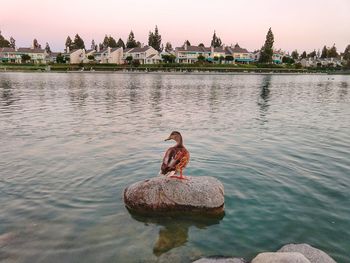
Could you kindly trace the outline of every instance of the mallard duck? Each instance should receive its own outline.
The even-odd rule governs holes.
[[[175,140],[176,141],[176,145],[168,149],[165,154],[163,160],[161,167],[161,174],[164,175],[169,175],[171,171],[172,173],[173,174],[169,177],[180,179],[186,179],[183,175],[183,169],[185,168],[189,161],[190,157],[190,155],[186,148],[185,148],[183,144],[183,140],[181,135],[180,132],[174,131],[170,134],[170,135],[165,141],[171,140]],[[178,172],[181,174],[178,176],[174,175]]]

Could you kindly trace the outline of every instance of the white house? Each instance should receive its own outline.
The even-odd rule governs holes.
[[[233,46],[227,47],[228,52],[233,56],[235,62],[248,64],[254,61],[254,55],[246,49],[245,48],[241,48],[238,43]]]
[[[20,57],[22,57],[22,55],[28,55],[30,58],[30,62],[36,64],[45,64],[46,62],[46,58],[48,55],[45,49],[37,48],[19,48],[16,50],[16,54]]]
[[[176,62],[179,63],[186,63],[186,64],[190,63],[194,63],[198,61],[198,57],[201,56],[205,57],[206,59],[210,57],[211,51],[211,49],[209,48],[204,47],[200,46],[190,46],[185,43],[184,46],[180,47],[176,47],[175,50]]]
[[[153,64],[158,63],[162,61],[161,56],[160,58],[159,53],[157,50],[150,46],[143,46],[145,47],[128,48],[124,50],[123,57],[123,59],[126,63],[126,58],[130,56],[131,56],[134,61],[139,61],[141,65],[142,64]]]
[[[17,52],[14,48],[6,47],[2,47],[4,48],[0,48],[0,62],[9,63],[21,63],[21,55],[17,53]]]
[[[105,63],[122,64],[123,62],[123,49],[122,47],[116,48],[111,48],[109,47],[102,50],[98,51],[97,51],[93,53],[94,57],[95,60],[100,63]]]

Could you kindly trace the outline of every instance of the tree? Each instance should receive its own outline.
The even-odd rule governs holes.
[[[205,47],[203,43],[201,43],[197,46],[200,47]]]
[[[302,59],[307,57],[307,54],[305,50],[301,55],[300,58]]]
[[[345,49],[344,53],[343,54],[343,58],[346,60],[350,61],[350,43]]]
[[[294,64],[295,62],[295,61],[292,57],[284,56],[283,55],[282,62],[282,63],[287,64]]]
[[[158,51],[161,51],[161,35],[159,34],[157,25],[155,26],[155,30],[156,31],[152,32],[150,30],[148,40],[148,45],[151,46]]]
[[[117,42],[117,47],[123,47],[121,48],[125,49],[125,45],[122,39],[120,37],[119,40]]]
[[[219,47],[223,44],[222,43],[221,39],[216,36],[216,33],[214,29],[213,38],[212,36],[211,46],[215,48],[215,47]]]
[[[335,43],[328,51],[328,57],[330,58],[334,58],[338,57],[337,48],[336,50]]]
[[[129,63],[127,64],[131,64],[131,63],[133,59],[133,57],[131,56],[127,56],[125,60]]]
[[[259,60],[259,62],[264,63],[270,63],[272,62],[273,50],[274,36],[270,27],[267,34],[265,42],[262,48],[261,47],[261,52]]]
[[[299,54],[297,50],[295,50],[291,53],[291,57],[295,60],[299,58]]]
[[[48,54],[52,53],[51,52],[50,46],[49,45],[47,41],[46,44],[45,49]]]
[[[200,62],[204,62],[205,61],[205,57],[204,56],[200,54],[197,58],[198,61]]]
[[[133,31],[131,31],[128,37],[126,45],[127,48],[134,48],[138,46],[138,45],[135,39]]]
[[[61,53],[58,53],[57,57],[56,55],[56,62],[60,64],[65,63],[65,61],[64,57]]]
[[[191,46],[191,42],[190,44],[189,40],[186,40],[184,43],[183,47],[184,47],[186,43],[187,46]]]
[[[311,52],[307,55],[307,57],[312,58],[316,57],[317,53],[316,55],[316,50],[315,50]]]
[[[97,48],[97,46],[94,40],[95,39],[92,39],[91,44],[91,48],[92,50],[96,50]]]
[[[115,48],[117,47],[117,43],[115,39],[111,36],[109,36],[105,35],[105,37],[103,43],[102,42],[103,48],[112,47],[110,48]]]
[[[33,40],[33,48],[36,49],[41,49],[41,45],[39,44],[36,38]]]
[[[94,55],[88,55],[87,59],[88,58],[90,60],[94,60],[95,56],[94,58]]]
[[[11,35],[10,39],[9,43],[10,41],[10,47],[15,49],[16,47],[15,40]]]
[[[231,55],[229,55],[225,57],[225,60],[228,61],[233,61],[234,59],[235,58]]]
[[[328,56],[328,50],[326,46],[324,46],[321,53],[321,58],[327,58]]]
[[[77,34],[76,33],[74,40],[72,48],[75,49],[85,49],[85,45],[83,39]]]
[[[22,54],[21,57],[22,62],[25,63],[30,60],[31,60],[31,57],[27,54]]]
[[[170,54],[171,55],[162,55],[162,58],[165,63],[174,63],[176,58],[174,55]]]
[[[1,30],[0,32],[0,48],[3,47],[10,47],[10,42],[3,37],[1,33]]]
[[[172,51],[173,50],[172,46],[170,42],[167,42],[165,47],[165,51],[168,52]]]
[[[69,35],[66,40],[65,44],[66,50],[67,48],[71,49],[73,44],[72,40],[71,39]]]

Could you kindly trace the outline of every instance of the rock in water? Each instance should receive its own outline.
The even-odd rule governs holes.
[[[176,212],[180,211],[199,212],[203,212],[211,214],[222,214],[224,210],[224,188],[221,182],[215,178],[206,176],[194,177],[187,176],[187,180],[181,180],[173,178],[168,178],[164,176],[157,177],[134,183],[124,190],[124,201],[127,207],[132,210],[138,212]]]
[[[305,256],[300,253],[294,252],[284,252],[286,253],[278,252],[265,252],[257,255],[251,262],[252,263],[310,263],[310,262]]]
[[[277,252],[298,252],[302,254],[312,263],[336,263],[336,261],[332,259],[329,255],[322,251],[307,244],[289,244],[284,246]]]
[[[216,257],[211,257],[207,258],[202,258],[191,263],[245,263],[247,262],[243,259],[239,258],[234,258]]]

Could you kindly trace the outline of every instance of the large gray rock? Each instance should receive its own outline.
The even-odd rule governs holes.
[[[223,213],[224,209],[224,187],[220,181],[212,177],[204,176],[193,177],[187,176],[187,180],[183,180],[161,176],[134,183],[124,190],[124,201],[128,209],[139,212],[172,212],[179,211],[202,212],[217,214]]]
[[[235,258],[219,257],[211,257],[207,258],[202,258],[193,262],[194,263],[245,263],[247,262],[243,259],[239,258]]]
[[[302,254],[312,263],[336,263],[336,261],[332,259],[329,255],[322,251],[307,244],[287,244],[277,251],[280,252],[298,252]]]
[[[310,262],[305,256],[300,253],[296,252],[266,252],[258,254],[254,259],[253,259],[251,263],[310,263]]]

